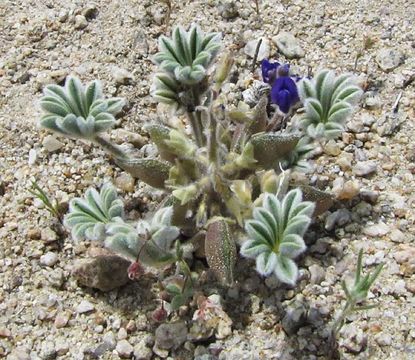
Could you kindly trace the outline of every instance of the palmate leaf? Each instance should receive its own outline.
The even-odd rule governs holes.
[[[303,238],[303,236],[309,225],[314,209],[314,204],[306,201],[302,201],[302,194],[300,189],[294,189],[287,193],[281,202],[276,195],[267,193],[264,199],[262,206],[254,209],[253,214],[253,219],[246,221],[245,228],[249,238],[241,247],[241,254],[247,257],[256,259],[256,269],[262,275],[267,276],[273,273],[283,282],[294,285],[297,279],[298,271],[296,264],[292,259],[302,253],[306,247]]]
[[[115,189],[110,183],[106,183],[102,187],[99,194],[95,189],[91,188],[87,190],[84,198],[76,198],[70,201],[69,212],[64,219],[64,225],[70,229],[73,239],[77,241],[82,239],[95,240],[103,240],[105,237],[105,225],[123,216],[123,203],[118,197]]]
[[[350,75],[344,74],[336,77],[333,71],[327,70],[321,70],[313,80],[303,79],[299,84],[299,94],[305,109],[305,115],[302,122],[308,135],[313,138],[325,138],[329,139],[338,137],[344,129],[344,123],[353,111],[353,106],[361,96],[362,91],[359,87],[355,85]]]
[[[126,103],[123,99],[117,98],[104,99],[100,82],[96,80],[90,83],[85,88],[76,77],[69,76],[66,80],[64,87],[53,84],[46,87],[44,91],[44,96],[40,101],[40,105],[45,114],[40,120],[41,126],[48,129],[66,136],[80,138],[92,139],[99,133],[111,128],[115,123],[114,115],[118,113]]]
[[[174,28],[171,39],[164,36],[160,37],[159,42],[159,50],[161,51],[154,56],[154,62],[160,66],[160,69],[169,74],[181,84],[188,85],[194,85],[203,80],[206,75],[207,68],[212,62],[220,48],[220,39],[221,35],[218,33],[210,33],[204,34],[197,25],[193,25],[187,32],[180,26]],[[169,99],[174,100],[173,94],[171,93],[172,83],[167,84],[157,74],[155,82],[155,89],[153,93],[157,99],[168,103]]]

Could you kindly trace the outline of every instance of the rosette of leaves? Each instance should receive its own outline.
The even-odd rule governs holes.
[[[190,86],[198,84],[205,78],[207,69],[214,59],[218,52],[221,46],[220,41],[221,36],[220,33],[203,33],[197,25],[193,25],[187,33],[181,26],[174,28],[171,39],[164,36],[160,37],[159,42],[159,46],[160,52],[154,56],[154,61],[162,71],[155,76],[152,94],[159,101],[171,104],[176,103],[179,99],[179,93]]]
[[[64,87],[54,84],[46,86],[44,91],[44,95],[40,101],[40,106],[45,113],[40,120],[41,126],[48,129],[66,136],[93,140],[98,134],[112,127],[115,123],[114,115],[120,112],[125,103],[124,99],[118,98],[103,99],[102,87],[100,82],[96,80],[90,83],[85,87],[81,84],[80,80],[70,75],[66,80]]]
[[[105,226],[109,223],[115,221],[115,219],[123,216],[124,209],[122,200],[118,198],[115,188],[109,183],[105,183],[99,192],[93,188],[89,188],[85,194],[85,198],[76,198],[71,200],[69,206],[69,212],[64,219],[64,225],[71,230],[72,238],[78,241],[82,239],[95,240],[103,240],[105,237]]]
[[[69,211],[64,220],[64,225],[71,230],[72,238],[77,241],[83,239],[98,241],[102,241],[106,247],[123,256],[133,261],[137,259],[149,266],[159,266],[174,262],[176,258],[173,242],[179,235],[179,228],[171,226],[172,208],[168,207],[162,208],[155,213],[151,221],[140,220],[136,227],[123,220],[123,203],[118,197],[115,189],[110,183],[106,183],[99,192],[92,188],[87,190],[84,198],[76,198],[70,201]]]
[[[302,194],[299,189],[295,189],[288,192],[281,201],[276,195],[267,193],[264,198],[262,207],[256,207],[253,212],[253,219],[249,220],[245,223],[245,230],[250,238],[241,246],[241,254],[247,257],[256,259],[256,269],[261,275],[266,276],[274,273],[279,280],[290,285],[294,285],[298,276],[298,269],[296,264],[292,259],[302,253],[306,247],[303,238],[305,232],[309,226],[314,209],[314,204],[306,201],[302,201]]]
[[[136,227],[119,220],[108,224],[106,230],[107,236],[104,243],[106,247],[123,256],[133,261],[138,260],[144,264],[156,267],[172,263],[176,260],[175,249],[172,245],[174,241],[179,235],[179,229],[171,224],[172,207],[166,207],[159,210],[154,214],[151,221],[143,220],[139,220]]]
[[[336,77],[334,72],[326,69],[321,71],[311,80],[304,78],[299,84],[299,92],[300,98],[304,105],[305,113],[302,123],[308,135],[313,138],[335,138],[339,136],[344,129],[344,123],[353,111],[353,105],[357,102],[363,92],[358,86],[354,84],[352,77],[348,74],[344,74]]]

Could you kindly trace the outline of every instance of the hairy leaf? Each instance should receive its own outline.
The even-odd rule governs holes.
[[[314,203],[303,201],[301,190],[297,189],[288,192],[281,201],[275,194],[267,193],[263,201],[263,205],[254,209],[253,214],[253,219],[246,221],[245,228],[249,239],[243,243],[241,250],[241,254],[247,257],[256,259],[256,269],[262,275],[267,276],[273,273],[282,281],[291,285],[295,284],[298,272],[297,267],[292,259],[302,253],[306,247],[303,238],[305,232],[309,225],[314,208]]]

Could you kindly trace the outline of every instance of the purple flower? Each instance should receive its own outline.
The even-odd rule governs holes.
[[[261,69],[262,73],[263,81],[270,84],[275,80],[277,74],[277,70],[279,66],[280,68],[280,63],[276,62],[271,63],[268,59],[263,59],[261,63]]]
[[[271,91],[271,102],[277,104],[280,110],[284,113],[288,113],[292,105],[293,105],[299,101],[298,91],[296,84],[292,78],[288,76],[281,76],[276,79],[272,86]]]
[[[271,102],[278,105],[279,109],[284,113],[288,113],[292,106],[299,101],[299,97],[296,82],[301,78],[295,77],[290,77],[289,72],[290,66],[287,64],[282,65],[277,62],[273,63],[270,62],[266,59],[264,59],[261,64],[263,80],[271,85]]]

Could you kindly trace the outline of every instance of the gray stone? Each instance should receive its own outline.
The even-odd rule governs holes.
[[[350,221],[351,217],[351,216],[350,212],[346,209],[340,209],[336,211],[327,216],[325,223],[325,228],[327,231],[331,231],[337,226],[341,227],[345,225]]]
[[[135,188],[135,180],[129,173],[123,172],[122,172],[114,181],[117,188],[126,192],[133,192]]]
[[[364,94],[362,98],[364,108],[371,110],[379,109],[382,105],[382,100],[378,93],[375,91],[369,91],[365,93]]]
[[[24,348],[25,347],[16,347],[10,354],[7,358],[9,360],[31,360],[30,353],[29,355],[29,350]]]
[[[363,229],[363,233],[368,236],[373,237],[382,236],[387,234],[390,230],[390,229],[385,223],[381,222],[380,222],[377,224],[368,226]]]
[[[317,264],[314,264],[309,267],[310,275],[311,275],[310,279],[310,283],[313,284],[320,284],[325,278],[325,271],[321,266]]]
[[[187,325],[183,322],[177,322],[175,323],[170,323],[162,324],[156,329],[155,336],[155,347],[161,349],[169,350],[172,349],[176,349],[182,344],[186,341],[188,332]]]
[[[376,61],[379,66],[383,71],[388,72],[396,68],[403,63],[403,55],[400,51],[392,49],[387,48],[383,48],[378,51],[378,52],[376,56]]]
[[[270,53],[270,49],[269,42],[266,38],[262,38],[262,42],[259,48],[257,60],[260,61],[264,59],[269,57]],[[249,57],[254,58],[256,51],[257,46],[260,39],[255,39],[248,41],[244,49],[244,53],[249,56]]]
[[[223,18],[227,20],[232,19],[237,17],[239,13],[236,1],[232,0],[222,0],[218,5],[218,11],[220,15]]]
[[[294,35],[288,32],[282,32],[272,38],[272,40],[278,48],[281,53],[285,55],[288,59],[301,58],[305,55],[304,51],[301,47],[299,42]]]
[[[129,280],[127,271],[130,264],[129,261],[115,255],[102,255],[91,259],[86,259],[78,260],[74,265],[72,271],[72,275],[77,279],[79,283],[87,287],[96,288],[102,291],[109,291],[122,286],[126,284]]]
[[[51,360],[56,359],[57,355],[57,352],[56,352],[54,343],[49,341],[44,341],[41,346],[40,357],[43,360]]]
[[[382,332],[378,334],[377,334],[375,338],[376,342],[381,346],[390,346],[392,342],[392,340],[391,335],[387,333]]]
[[[50,243],[55,241],[58,240],[58,237],[55,231],[54,231],[50,228],[45,228],[41,230],[41,240],[42,240],[46,243]]]
[[[54,287],[60,289],[63,284],[65,280],[65,276],[63,270],[59,268],[58,268],[51,271],[48,271],[46,275],[46,278],[50,284]]]
[[[37,153],[35,149],[31,149],[29,150],[28,165],[30,166],[34,165],[36,163],[37,157]]]
[[[87,27],[88,26],[88,22],[84,15],[76,15],[74,25],[75,29],[80,30],[81,30]]]
[[[64,145],[64,144],[57,140],[55,136],[51,135],[49,135],[45,137],[42,142],[42,146],[49,152],[53,152],[58,150],[61,149]]]
[[[58,256],[56,253],[52,252],[47,252],[47,253],[41,256],[40,258],[40,262],[42,265],[51,267],[57,263],[58,261]]]
[[[150,360],[152,357],[153,352],[152,351],[146,344],[144,340],[143,340],[134,346],[134,356],[136,360]]]
[[[307,310],[302,302],[295,301],[287,307],[286,313],[282,320],[282,326],[288,335],[293,335],[302,327],[306,325],[307,321]]]
[[[360,176],[363,177],[374,173],[377,169],[377,163],[374,161],[368,160],[370,161],[362,161],[357,163],[353,168],[353,172],[356,176]]]
[[[128,71],[125,69],[117,67],[113,67],[112,70],[112,75],[117,85],[125,85],[130,83],[134,80],[134,76]]]
[[[379,192],[370,190],[362,190],[360,193],[360,197],[365,201],[373,205],[376,204],[377,201],[379,197]]]
[[[105,334],[104,334],[102,339],[103,341],[107,346],[109,350],[111,350],[115,349],[116,345],[116,339],[114,333],[110,331]]]
[[[76,312],[79,314],[88,313],[94,311],[95,308],[93,304],[86,300],[83,300],[76,308]]]
[[[390,240],[396,243],[401,243],[405,241],[406,237],[404,233],[398,229],[394,229],[390,232],[389,236]]]
[[[116,350],[118,354],[121,358],[130,358],[134,350],[133,346],[126,340],[125,339],[119,341],[116,346]]]

